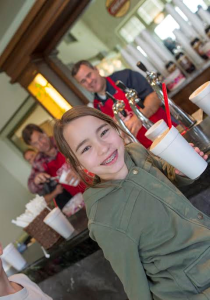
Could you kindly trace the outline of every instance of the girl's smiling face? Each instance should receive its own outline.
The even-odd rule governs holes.
[[[74,120],[64,127],[63,135],[66,141],[83,167],[89,171],[99,176],[103,180],[111,180],[124,179],[128,172],[124,159],[124,142],[116,130],[103,120],[92,116],[85,116]]]

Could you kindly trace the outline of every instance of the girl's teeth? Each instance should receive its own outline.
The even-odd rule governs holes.
[[[116,154],[115,153],[103,164],[108,164],[109,163],[114,159]]]

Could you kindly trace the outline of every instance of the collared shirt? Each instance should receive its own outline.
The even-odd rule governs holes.
[[[153,90],[145,78],[139,73],[135,71],[133,71],[129,69],[125,69],[120,71],[115,72],[111,75],[109,77],[115,82],[118,80],[122,81],[128,88],[131,88],[136,90],[138,94],[142,101],[144,101],[147,96],[151,93],[153,92]],[[114,87],[106,80],[107,85],[106,89],[110,94],[114,95],[116,91]],[[94,98],[97,100],[103,102],[101,103],[105,103],[107,99],[105,100],[99,97],[101,96],[95,93]]]
[[[46,172],[47,163],[48,163],[56,158],[58,151],[55,141],[53,137],[50,138],[50,139],[53,146],[56,150],[56,152],[55,156],[51,156],[44,154],[46,153],[40,152],[38,153],[33,163],[31,173],[28,180],[28,187],[31,193],[36,194],[34,193],[42,194],[43,192],[43,184],[36,185],[34,182],[34,179],[37,174],[41,173]]]

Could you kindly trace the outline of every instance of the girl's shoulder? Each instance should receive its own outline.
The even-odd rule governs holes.
[[[126,151],[138,167],[139,166],[143,166],[145,161],[149,155],[149,151],[143,146],[139,143],[130,143],[125,147]]]

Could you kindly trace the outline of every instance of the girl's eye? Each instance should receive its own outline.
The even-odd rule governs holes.
[[[102,137],[110,130],[108,129],[104,130],[101,134],[101,138]]]
[[[90,146],[86,146],[82,151],[82,154],[90,149]]]

